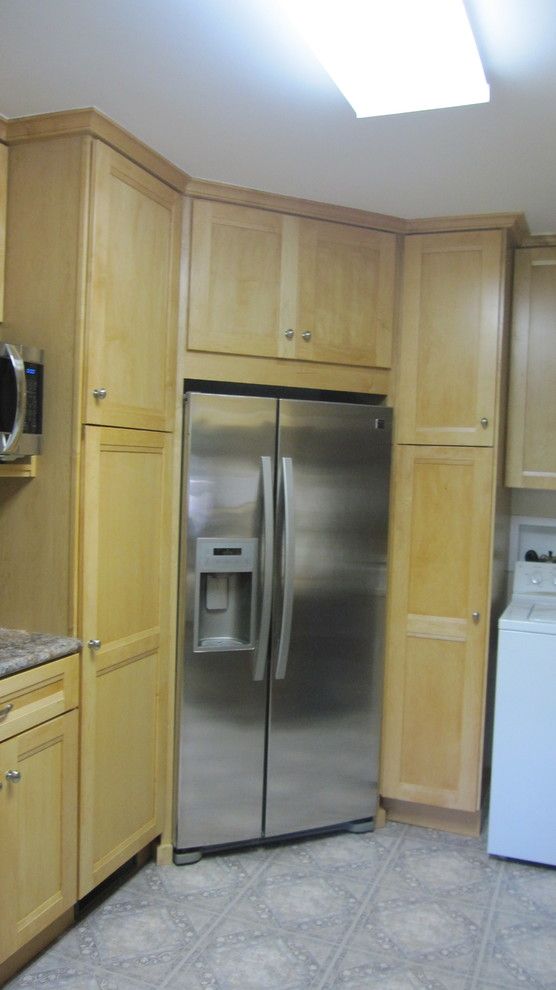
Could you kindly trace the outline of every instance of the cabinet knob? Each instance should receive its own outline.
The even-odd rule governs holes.
[[[480,618],[480,612],[476,611],[472,612],[472,617],[473,621],[477,624],[479,622]]]
[[[90,649],[94,650],[98,650],[100,649],[102,644],[100,640],[98,639],[90,639],[87,644]]]
[[[10,702],[0,708],[0,721],[3,721],[13,709],[13,706]]]
[[[292,329],[286,329],[284,333],[285,337],[289,340],[293,339],[294,334],[294,330]]]
[[[13,783],[18,783],[21,779],[21,773],[16,770],[8,770],[5,775],[5,779]]]
[[[481,426],[485,429],[489,426],[489,422],[488,418],[484,417],[482,417],[480,421]]]
[[[107,392],[106,388],[93,388],[93,395],[96,399],[101,400],[106,398]]]
[[[311,339],[312,335],[311,331],[305,331],[303,332],[302,333],[302,338],[307,342]]]

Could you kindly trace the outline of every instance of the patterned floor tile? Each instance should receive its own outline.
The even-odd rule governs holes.
[[[421,828],[389,823],[384,830],[362,835],[343,834],[231,853],[206,856],[197,864],[185,867],[147,865],[81,918],[71,930],[6,986],[11,990],[50,988],[60,990],[375,990],[556,990],[556,870],[487,857],[484,841]]]
[[[471,972],[481,939],[485,915],[485,908],[468,903],[454,905],[447,901],[415,896],[381,899],[379,889],[377,896],[359,922],[350,938],[350,946],[380,956],[386,963],[397,960],[407,963],[449,966],[455,972],[466,973]]]
[[[537,919],[528,915],[497,912],[492,922],[486,949],[478,974],[478,980],[499,985],[503,988],[528,987],[538,990],[553,990],[556,986],[556,927],[552,919]]]
[[[446,972],[426,966],[420,966],[401,964],[391,959],[387,962],[382,956],[374,957],[366,953],[354,951],[348,951],[343,953],[335,965],[322,990],[370,990],[375,987],[385,990],[467,990],[467,977],[463,974]]]
[[[123,976],[110,974],[93,967],[82,966],[63,957],[55,956],[46,953],[5,986],[5,990],[33,990],[37,988],[49,990],[145,990],[145,983],[135,981]]]
[[[513,912],[517,909],[524,911],[527,915],[532,914],[536,916],[540,914],[553,919],[556,923],[556,868],[545,867],[511,862],[505,862],[501,888],[498,903],[498,909]]]
[[[230,922],[182,967],[175,972],[165,985],[165,990],[309,990],[317,987],[323,977],[326,964],[334,950],[332,946],[294,934],[288,935],[261,928],[242,927]]]
[[[339,874],[350,875],[372,881],[395,845],[399,840],[400,833],[396,830],[379,830],[374,833],[361,834],[341,833],[336,835],[298,842],[280,848],[267,874],[290,871],[295,872],[333,872]]]
[[[389,868],[387,878],[380,887],[380,896],[393,896],[422,895],[452,899],[455,903],[468,900],[474,903],[488,904],[492,896],[502,868],[500,863],[491,860],[482,850],[464,845],[439,842],[417,845],[403,846]]]
[[[253,884],[245,895],[239,899],[234,907],[234,914],[256,925],[274,926],[283,931],[292,930],[338,942],[366,897],[368,890],[367,885],[350,877],[318,873],[286,873],[278,875],[266,876],[260,881]]]

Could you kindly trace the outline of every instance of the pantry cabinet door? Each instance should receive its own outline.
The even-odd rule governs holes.
[[[556,490],[556,391],[554,377],[556,366],[556,247],[516,250],[510,365],[510,390],[509,394],[506,480],[507,486]]]
[[[84,422],[148,429],[171,430],[173,426],[181,229],[181,195],[101,142],[95,140],[92,151],[92,178],[85,323],[86,339],[84,390]]]
[[[169,481],[171,438],[162,433],[89,427],[84,432],[82,523],[82,604],[81,627],[84,642],[81,744],[80,857],[79,897],[83,896],[160,833],[165,771],[163,741],[164,698],[167,694],[169,567],[170,542],[169,523]]]
[[[384,712],[381,792],[384,797],[474,813],[480,806],[482,746],[489,619],[489,586],[491,545],[493,457],[489,449],[418,447],[398,446],[394,468],[396,491],[393,508],[391,556]]]
[[[394,312],[396,235],[347,225],[316,220],[299,219],[297,310],[295,326],[295,358],[300,359],[355,366],[390,368]]]
[[[397,412],[397,441],[404,443],[492,446],[494,441],[499,379],[503,292],[506,263],[506,238],[502,231],[473,231],[460,233],[413,235],[406,237],[401,318],[401,349]]]
[[[187,347],[192,350],[263,357],[278,357],[282,337],[293,319],[292,301],[284,284],[290,265],[285,255],[291,236],[288,225],[289,218],[271,211],[215,202],[194,200],[192,210],[192,232]]]
[[[77,712],[72,711],[20,734],[0,744],[0,770],[2,785],[0,792],[0,865],[1,871],[0,898],[0,961],[5,959],[53,922],[75,903],[77,896]],[[8,771],[19,773],[20,779],[13,782],[5,779]]]

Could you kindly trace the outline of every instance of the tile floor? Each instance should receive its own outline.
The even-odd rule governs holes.
[[[51,948],[7,985],[11,989],[49,987],[61,990],[371,990],[512,990],[518,988],[556,989],[556,870],[487,857],[484,838],[473,839],[389,822],[385,829],[366,835],[345,834],[204,858],[193,866],[159,868],[150,863],[86,915]]]

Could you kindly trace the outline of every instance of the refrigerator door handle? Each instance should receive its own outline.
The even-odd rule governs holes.
[[[274,542],[273,490],[272,459],[267,456],[261,456],[261,462],[263,497],[264,566],[263,571],[263,587],[258,642],[253,665],[253,681],[261,681],[265,674],[271,618]]]
[[[284,679],[286,675],[291,632],[294,590],[295,558],[294,501],[293,463],[291,457],[283,457],[282,462],[283,495],[284,503],[284,568],[283,587],[284,585],[281,629],[275,673],[275,679]]]

